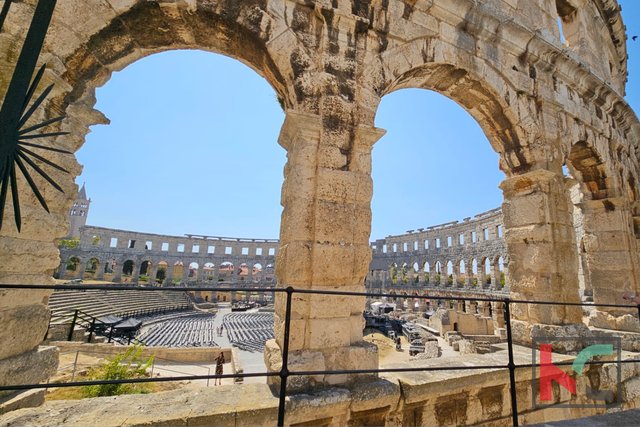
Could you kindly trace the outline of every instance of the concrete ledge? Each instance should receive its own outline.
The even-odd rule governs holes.
[[[345,386],[330,387],[311,392],[290,395],[286,399],[285,425],[322,425],[331,426],[354,425],[471,425],[476,424],[511,425],[508,370],[504,369],[484,369],[476,371],[422,372],[384,374],[386,378]],[[101,426],[139,426],[160,425],[271,426],[276,424],[278,405],[277,389],[273,391],[267,384],[239,384],[193,390],[183,389],[149,395],[136,395],[89,399],[78,401],[51,401],[38,408],[17,410],[0,417],[0,426],[40,426],[47,425],[78,426],[95,425],[98,419]],[[553,407],[542,409],[532,409],[531,381],[532,369],[518,369],[516,379],[521,424],[547,422],[596,415],[605,411],[597,408],[575,409]],[[572,396],[559,387],[554,387],[553,404],[568,403],[591,404],[585,392],[586,386],[592,386],[589,379],[597,376],[602,384],[609,384],[617,378],[615,364],[592,365],[589,375],[578,376],[578,396]],[[624,400],[622,409],[631,409],[640,406],[640,366],[628,364],[623,368],[622,387]],[[473,365],[506,363],[506,351],[486,355],[470,355],[465,362]],[[410,366],[457,366],[461,361],[444,358],[414,363]],[[516,350],[516,363],[529,363],[531,355],[530,350],[522,347]],[[572,360],[572,356],[554,355],[554,361]],[[637,355],[625,354],[625,358]]]
[[[0,400],[0,414],[2,414],[24,408],[38,407],[44,403],[45,399],[45,390],[39,389],[35,390],[30,390],[18,393],[4,399]]]

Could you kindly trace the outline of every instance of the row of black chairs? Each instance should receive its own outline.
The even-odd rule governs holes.
[[[230,342],[236,347],[246,351],[255,352],[262,352],[266,341],[274,337],[274,318],[273,313],[231,313],[224,316],[223,320],[223,324]]]
[[[204,313],[186,315],[152,325],[136,338],[148,346],[190,347],[217,347],[218,345],[215,340],[215,326],[214,328],[215,315]]]

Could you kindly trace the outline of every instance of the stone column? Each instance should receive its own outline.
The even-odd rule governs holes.
[[[511,296],[515,299],[538,300],[561,302],[580,302],[577,275],[577,257],[571,212],[561,170],[559,166],[557,172],[540,169],[506,179],[500,186],[504,195],[503,211],[505,230],[505,240],[510,258],[509,281],[511,285]],[[582,324],[581,308],[577,307],[554,306],[535,304],[517,304],[510,307],[514,320],[514,337],[518,342],[529,344],[533,335],[537,334],[543,323],[545,334],[555,329],[548,325],[558,326],[572,324]]]
[[[57,278],[60,279],[64,279],[66,272],[66,261],[61,261],[56,271],[57,271]]]
[[[122,261],[118,261],[113,271],[112,281],[115,283],[120,283],[122,279],[122,270],[124,266],[124,262]]]
[[[167,265],[167,268],[165,280],[163,282],[163,286],[172,286],[173,284],[173,275],[174,265],[170,260]]]
[[[148,267],[148,275],[149,279],[148,284],[153,286],[156,282],[156,277],[158,269],[158,264],[156,263],[152,263],[150,267]]]
[[[584,201],[578,205],[583,214],[584,223],[583,249],[585,251],[586,267],[589,273],[584,275],[590,279],[595,303],[610,304],[626,304],[622,297],[624,292],[636,293],[639,289],[640,271],[637,261],[638,250],[633,229],[633,217],[627,201],[620,198],[607,198],[609,199]],[[640,332],[637,319],[633,315],[637,315],[637,309],[629,310],[600,307],[597,309],[615,316],[629,315],[626,321],[619,319],[616,323],[611,319],[607,319],[604,313],[592,315],[590,320],[593,326],[636,331]]]
[[[185,261],[183,265],[183,269],[182,273],[181,282],[186,284],[188,282],[189,266],[189,262]]]
[[[321,116],[289,111],[278,141],[287,151],[287,162],[282,193],[283,211],[276,273],[279,287],[315,290],[365,291],[363,285],[371,257],[369,242],[371,214],[372,181],[370,175],[372,146],[383,134],[382,130],[363,126],[331,132],[324,128]],[[293,294],[291,333],[289,341],[289,370],[369,369],[378,367],[377,348],[362,340],[364,297]],[[284,343],[285,293],[279,293],[276,297],[275,330],[276,339],[267,343],[265,350],[265,361],[269,370],[280,370],[281,352]],[[310,388],[316,385],[344,383],[365,379],[371,376],[331,375],[312,377],[289,377],[290,390]]]
[[[459,273],[457,271],[459,266],[453,265],[451,276],[452,276],[452,280],[451,287],[456,288],[458,287],[458,277]],[[449,274],[447,271],[447,283],[448,285],[449,277],[448,279]]]
[[[492,308],[492,316],[494,323],[497,328],[504,328],[505,324],[504,319],[504,304],[501,302],[491,302]]]
[[[473,287],[474,280],[475,278],[477,282],[477,271],[474,275],[473,270],[473,259],[470,260],[465,262],[467,282],[467,286]],[[477,284],[476,287],[477,289]]]
[[[86,262],[80,261],[78,266],[78,270],[75,277],[79,279],[83,279],[86,268]]]
[[[132,278],[132,283],[137,283],[139,282],[140,270],[142,263],[143,262],[138,262],[140,263],[135,263],[133,267]]]
[[[248,272],[247,277],[246,279],[248,283],[252,283],[253,279],[253,267],[254,263],[249,263],[248,265],[247,263]]]
[[[499,261],[495,260],[494,261],[491,265],[491,270],[492,288],[497,290],[501,289],[500,284],[501,272],[499,268]]]
[[[100,261],[96,269],[95,276],[96,280],[103,280],[104,278],[104,274],[106,263],[108,261],[102,261],[101,263]]]

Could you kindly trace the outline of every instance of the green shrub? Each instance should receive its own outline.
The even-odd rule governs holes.
[[[81,241],[77,238],[73,238],[71,239],[62,239],[59,241],[59,245],[61,248],[74,249],[78,247]]]
[[[88,380],[115,380],[139,378],[146,377],[146,372],[153,362],[153,356],[149,357],[146,361],[142,361],[141,358],[143,347],[139,346],[131,346],[124,352],[118,355],[97,367],[90,370],[88,376]],[[124,394],[141,394],[150,392],[147,384],[107,384],[88,386],[83,388],[85,397],[114,396]]]

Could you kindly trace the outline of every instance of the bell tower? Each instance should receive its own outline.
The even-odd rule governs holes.
[[[70,225],[69,229],[68,238],[80,238],[80,228],[86,225],[87,216],[91,200],[87,198],[85,184],[83,184],[79,191],[77,196],[69,212],[69,221]]]

